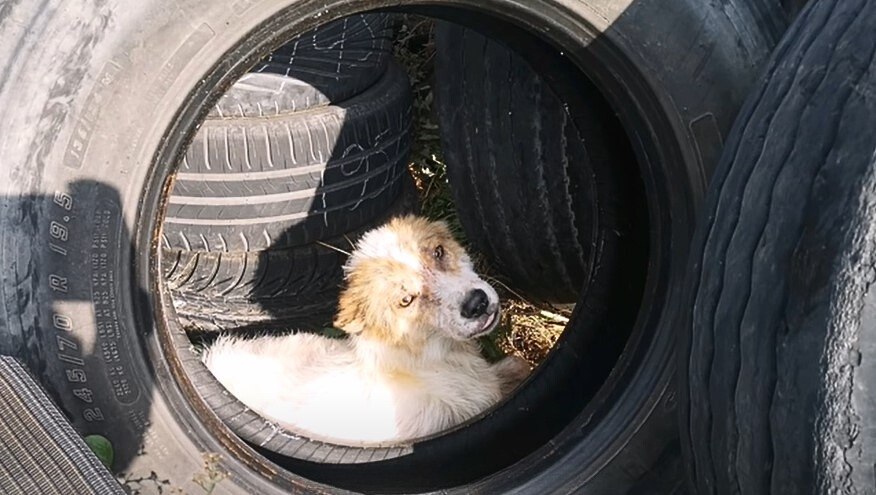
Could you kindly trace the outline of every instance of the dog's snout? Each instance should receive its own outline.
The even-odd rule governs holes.
[[[486,293],[480,289],[474,289],[467,294],[461,309],[461,315],[466,318],[471,319],[477,318],[484,315],[486,313],[489,303],[489,299]]]

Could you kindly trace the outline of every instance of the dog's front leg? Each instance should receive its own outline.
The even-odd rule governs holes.
[[[507,395],[511,392],[527,378],[531,372],[531,368],[528,362],[519,356],[511,355],[493,364],[492,368],[500,380],[500,389],[503,396]]]

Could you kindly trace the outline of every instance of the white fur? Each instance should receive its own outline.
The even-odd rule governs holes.
[[[245,405],[289,429],[317,439],[353,444],[393,442],[429,435],[465,421],[498,402],[501,398],[499,378],[471,344],[444,340],[432,343],[422,358],[389,353],[381,346],[359,341],[354,337],[347,340],[334,340],[306,334],[245,340],[223,336],[206,354],[205,363],[221,383]],[[388,373],[384,369],[388,361],[398,366],[398,374]]]
[[[378,258],[391,259],[404,264],[415,270],[422,270],[422,265],[418,255],[402,248],[397,235],[393,230],[385,227],[371,230],[365,233],[357,243],[356,248],[347,261],[344,268],[347,273],[355,269],[363,260]]]
[[[404,321],[405,326],[416,320],[422,344],[414,350],[379,339],[367,337],[368,333],[354,334],[342,340],[307,334],[268,336],[247,340],[229,336],[220,337],[204,354],[204,363],[222,384],[247,406],[293,431],[317,439],[356,445],[404,441],[432,434],[463,422],[495,404],[529,372],[523,360],[506,359],[492,366],[481,356],[475,343],[466,339],[493,328],[495,324],[485,324],[490,313],[498,319],[498,297],[495,291],[475,274],[466,256],[459,270],[449,273],[426,269],[416,253],[403,250],[393,232],[384,227],[364,235],[346,266],[348,273],[356,269],[365,258],[382,257],[400,261],[419,274],[437,296],[439,304],[424,306],[412,305],[410,310],[435,312]],[[480,288],[489,294],[490,307],[487,317],[467,321],[459,315],[464,295],[474,288]],[[382,304],[397,304],[384,294],[373,293]]]

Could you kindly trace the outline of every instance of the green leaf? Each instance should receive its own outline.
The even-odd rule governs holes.
[[[92,451],[109,470],[111,468],[114,458],[114,451],[111,442],[106,438],[103,435],[89,435],[84,438],[85,442]]]

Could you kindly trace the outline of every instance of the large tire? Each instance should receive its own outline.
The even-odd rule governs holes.
[[[594,334],[579,330],[597,308],[578,305],[570,329],[542,368],[507,403],[465,427],[410,445],[387,448],[393,458],[383,461],[377,452],[328,445],[317,453],[307,440],[296,458],[280,457],[254,443],[245,443],[218,419],[207,404],[223,400],[222,393],[203,397],[193,382],[206,379],[205,370],[194,378],[182,370],[197,358],[167,312],[172,313],[154,256],[162,248],[155,215],[166,207],[167,182],[202,116],[207,114],[220,94],[257,59],[316,23],[360,9],[398,5],[384,0],[325,3],[296,0],[241,1],[143,0],[135,8],[108,0],[19,0],[0,7],[0,147],[3,151],[0,208],[0,351],[21,356],[81,432],[107,435],[115,447],[114,471],[162,489],[201,490],[191,479],[204,471],[202,453],[220,454],[219,469],[232,473],[212,493],[336,492],[347,489],[387,492],[507,493],[622,493],[657,482],[658,466],[670,465],[677,427],[671,387],[675,326],[662,309],[676,298],[674,281],[681,274],[689,233],[686,229],[714,147],[694,136],[716,135],[771,47],[772,36],[747,3],[676,0],[669,2],[554,1],[458,0],[467,18],[485,28],[502,23],[470,13],[490,8],[546,36],[587,72],[616,108],[625,127],[641,139],[640,159],[655,191],[663,187],[654,215],[647,284],[639,314],[630,309],[631,300],[617,299],[610,313],[638,323],[620,329],[606,320]],[[704,89],[721,80],[740,81],[734,87],[684,94],[680,80]],[[434,2],[414,0],[413,5],[425,12]],[[700,112],[717,110],[714,127]]]
[[[251,251],[291,247],[340,236],[373,220],[397,199],[405,173],[410,142],[411,93],[407,76],[398,65],[392,65],[380,81],[363,93],[342,103],[301,112],[270,117],[208,120],[194,137],[174,178],[162,235],[164,248],[194,251]]]
[[[389,56],[393,17],[384,13],[367,13],[336,20],[303,34],[273,52],[241,78],[225,92],[210,112],[209,118],[238,118],[276,116],[341,102],[361,93],[377,81],[386,71]]]
[[[595,88],[580,88],[577,119],[569,104],[519,54],[479,33],[451,23],[440,23],[436,28],[436,105],[448,175],[459,217],[469,241],[492,260],[499,271],[528,295],[560,303],[575,302],[584,286],[605,286],[608,281],[593,279],[594,273],[607,278],[615,277],[614,254],[621,238],[631,236],[632,223],[622,217],[619,205],[623,200],[624,181],[635,175],[635,159],[627,152],[628,146],[609,106]],[[460,77],[446,77],[460,71]],[[594,264],[606,265],[594,271]]]
[[[693,246],[684,317],[680,372],[682,445],[690,471],[692,493],[796,494],[874,493],[876,454],[876,310],[876,271],[876,2],[869,0],[825,0],[808,4],[778,47],[763,80],[750,96],[724,151]]]

